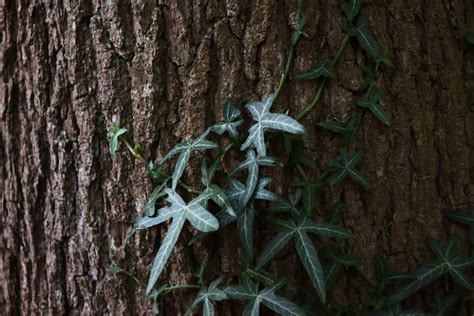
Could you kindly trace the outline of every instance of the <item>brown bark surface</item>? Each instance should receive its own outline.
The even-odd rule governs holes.
[[[107,133],[114,122],[129,129],[128,139],[143,146],[145,158],[160,158],[175,142],[198,135],[221,115],[221,105],[232,95],[240,106],[275,90],[285,63],[296,14],[297,1],[263,0],[92,0],[0,0],[0,309],[4,314],[146,314],[150,306],[143,302],[144,291],[125,277],[112,278],[99,292],[98,286],[110,262],[107,254],[111,246],[121,243],[129,226],[140,212],[152,187],[143,166],[123,150],[113,159],[108,152]],[[381,48],[386,49],[398,68],[383,72],[376,84],[386,92],[382,104],[393,117],[393,124],[387,128],[366,114],[356,141],[366,153],[360,167],[375,185],[368,192],[349,181],[324,195],[323,202],[328,204],[341,196],[346,205],[343,224],[357,236],[347,250],[364,258],[362,268],[371,276],[371,256],[380,250],[398,270],[411,270],[431,256],[424,242],[426,235],[444,239],[448,230],[464,231],[443,221],[442,210],[472,208],[472,126],[474,99],[474,49],[462,39],[462,31],[474,30],[474,2],[467,0],[396,0],[371,2],[362,8],[369,17],[370,27]],[[345,22],[343,1],[305,1],[308,40],[299,41],[289,81],[275,108],[297,116],[315,95],[316,83],[297,80],[294,75],[311,65],[318,53],[332,59],[344,35],[341,28]],[[344,120],[355,113],[354,98],[361,93],[365,55],[356,42],[350,42],[338,65],[338,80],[330,83],[319,106],[303,122],[310,134],[307,150],[323,169],[336,154],[341,140],[315,127],[320,120]],[[191,282],[196,264],[204,253],[208,254],[211,279],[222,271],[231,276],[239,271],[234,259],[237,243],[234,231],[221,232],[195,247],[186,246],[192,231],[183,234],[160,282],[171,284]],[[146,279],[164,228],[138,234],[127,251],[124,264]],[[342,275],[332,292],[330,303],[349,303],[367,294],[356,289],[350,275]],[[189,304],[193,291],[183,291],[175,296],[168,295],[161,306],[165,315],[179,315]],[[291,252],[279,259],[294,272],[303,297],[317,297]],[[220,309],[225,316],[240,309],[239,303]],[[266,236],[260,236],[257,247],[261,247]],[[274,185],[272,189],[280,192],[285,188]]]

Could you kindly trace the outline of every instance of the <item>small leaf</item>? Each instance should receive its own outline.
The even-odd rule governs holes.
[[[390,115],[385,112],[382,108],[379,102],[379,100],[382,95],[382,90],[378,89],[373,92],[369,98],[362,98],[357,100],[356,103],[359,106],[369,109],[375,117],[383,123],[387,125],[389,125],[391,121]]]
[[[181,153],[179,157],[178,158],[172,177],[172,190],[175,191],[179,180],[183,174],[191,155],[191,147],[189,147],[189,149]]]
[[[281,232],[270,241],[263,251],[261,255],[258,260],[256,267],[259,269],[263,267],[267,263],[281,251],[288,243],[293,237],[294,233],[293,231]]]
[[[362,3],[366,2],[364,1],[366,0],[350,0],[347,7],[346,12],[347,20],[351,20],[359,14]]]
[[[300,79],[304,79],[309,80],[316,79],[322,77],[330,78],[331,79],[335,79],[336,77],[336,72],[334,68],[329,64],[326,64],[322,58],[322,57],[318,56],[316,64],[309,69],[299,74],[298,77]]]
[[[118,147],[118,139],[119,137],[127,132],[127,129],[123,128],[119,128],[116,124],[114,124],[109,134],[109,150],[112,156],[114,156]]]
[[[157,186],[152,193],[148,199],[144,207],[144,214],[148,216],[152,216],[155,212],[155,205],[157,200],[162,197],[166,195],[166,192],[163,191],[165,184],[160,184],[162,185]]]
[[[257,123],[252,126],[249,130],[249,136],[241,147],[242,151],[250,147],[254,147],[260,157],[266,156],[266,147],[264,137],[264,133],[269,130],[278,130],[294,134],[300,134],[304,133],[304,127],[295,120],[288,116],[281,114],[270,113],[269,111],[273,103],[274,95],[265,96],[262,102],[254,101],[249,102],[246,106],[252,117]]]
[[[362,154],[358,152],[351,156],[343,149],[341,152],[341,158],[337,161],[331,161],[330,164],[336,171],[336,174],[332,176],[328,183],[333,186],[341,182],[349,175],[356,181],[362,185],[366,188],[370,188],[370,182],[359,171],[355,169],[356,164],[361,160]]]
[[[375,40],[370,33],[368,29],[368,18],[364,15],[360,15],[358,19],[356,27],[351,27],[348,31],[349,36],[356,36],[363,49],[371,56],[374,58],[378,57],[379,53],[376,41]]]
[[[240,110],[236,107],[234,100],[230,99],[226,99],[224,103],[223,112],[223,116],[225,121],[227,122],[231,122],[237,119],[241,114]]]

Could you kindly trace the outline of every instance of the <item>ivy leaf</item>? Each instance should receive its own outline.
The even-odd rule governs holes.
[[[307,70],[299,74],[297,78],[302,79],[309,80],[316,79],[322,77],[330,78],[331,79],[335,79],[336,77],[336,72],[334,68],[334,67],[329,64],[325,63],[321,56],[319,56],[318,55],[316,64]]]
[[[366,0],[350,0],[347,7],[346,12],[347,20],[351,20],[359,14],[362,3],[366,2]]]
[[[364,15],[360,15],[357,22],[357,26],[353,26],[349,28],[348,33],[351,36],[356,36],[363,49],[371,56],[376,59],[379,55],[379,52],[377,44],[375,40],[370,33],[368,29],[368,18]]]
[[[403,285],[394,292],[389,298],[387,302],[388,305],[391,305],[402,300],[416,292],[430,283],[442,275],[447,272],[446,265],[443,260],[436,260],[425,265],[417,270],[414,274],[413,280]]]
[[[211,149],[219,147],[213,142],[209,141],[205,139],[209,133],[209,130],[208,130],[195,140],[182,143],[178,144],[167,153],[163,158],[160,163],[161,164],[172,157],[178,154],[179,155],[172,177],[172,190],[175,190],[179,180],[183,174],[187,164],[193,151],[199,151]]]
[[[147,295],[151,292],[163,269],[177,241],[182,228],[183,228],[186,218],[184,213],[179,213],[179,215],[175,216],[173,220],[159,249],[158,252],[153,261],[149,279],[147,286],[146,293]]]
[[[236,107],[234,101],[230,99],[227,99],[224,104],[223,111],[223,116],[225,121],[217,123],[210,128],[215,134],[221,135],[226,132],[234,139],[238,139],[239,136],[237,131],[237,127],[243,123],[243,120],[237,120],[241,113]]]
[[[289,155],[289,165],[291,166],[304,165],[309,167],[315,169],[317,166],[316,162],[310,157],[304,153],[304,146],[303,142],[300,138],[292,137],[289,135],[284,135],[284,142],[287,152]]]
[[[303,190],[299,189],[289,194],[288,200],[287,200],[283,198],[279,198],[277,204],[275,205],[270,208],[271,211],[276,213],[281,212],[286,212],[288,211],[296,215],[301,213],[301,212],[298,206],[302,196],[302,191]]]
[[[303,315],[302,310],[294,303],[282,297],[277,295],[269,289],[265,289],[261,291],[260,297],[264,305],[269,308],[273,311],[281,315],[290,316],[298,316]]]
[[[447,218],[455,222],[468,225],[473,225],[474,223],[474,214],[473,212],[467,213],[469,212],[445,212],[444,215]]]
[[[458,284],[464,287],[469,290],[474,290],[474,284],[468,276],[460,269],[452,267],[449,268],[449,273]]]
[[[255,211],[252,205],[249,206],[241,210],[238,216],[237,221],[237,226],[239,237],[241,241],[243,250],[247,256],[251,258],[253,255],[253,224]]]
[[[384,111],[379,102],[379,101],[383,94],[383,90],[377,89],[367,98],[362,98],[357,100],[356,103],[357,105],[362,107],[367,108],[371,111],[373,115],[383,123],[387,125],[389,125],[390,124],[391,118],[389,114]]]
[[[333,224],[325,223],[317,223],[312,221],[307,218],[306,217],[300,225],[299,224],[299,229],[303,230],[309,233],[315,234],[321,236],[336,238],[354,239],[354,235],[347,230],[343,228]]]
[[[244,273],[241,274],[246,275],[247,275],[257,281],[265,284],[270,285],[271,285],[278,281],[271,274],[260,269],[252,269],[248,268]]]
[[[314,181],[307,179],[297,181],[294,185],[302,188],[302,196],[304,209],[308,217],[312,213],[316,205],[316,192],[315,194],[316,189],[324,188],[325,184],[323,181],[317,181],[319,180]]]
[[[155,205],[157,200],[167,194],[163,190],[165,186],[165,182],[155,188],[150,196],[147,201],[144,207],[144,214],[148,216],[152,216],[155,212]]]
[[[206,232],[217,230],[219,226],[218,221],[215,217],[200,205],[212,196],[210,193],[204,193],[200,195],[187,204],[183,200],[177,193],[169,189],[164,190],[168,194],[167,201],[172,205],[158,210],[158,218],[162,215],[160,221],[164,218],[168,219],[173,218],[172,222],[153,262],[146,291],[147,295],[150,293],[159,277],[169,257],[187,218],[196,229]]]
[[[366,89],[374,82],[376,75],[375,67],[374,67],[370,65],[363,65],[362,68],[365,74],[363,81],[362,89],[364,90]]]
[[[255,199],[257,199],[269,201],[276,201],[278,200],[278,196],[274,193],[264,188],[268,185],[268,184],[272,182],[272,178],[268,177],[260,179],[259,179],[255,193]]]
[[[262,303],[273,311],[282,315],[295,316],[304,314],[298,306],[292,302],[275,294],[274,292],[280,285],[274,285],[268,288],[264,288],[259,293],[257,287],[250,283],[250,285],[241,285],[229,286],[224,289],[224,291],[229,298],[239,300],[247,300],[251,301],[247,305],[242,315],[252,315],[259,316],[260,303]]]
[[[341,182],[349,175],[356,181],[362,185],[366,188],[370,188],[370,183],[368,179],[363,176],[359,171],[355,169],[356,164],[362,159],[362,153],[358,152],[351,156],[343,149],[341,152],[340,160],[336,161],[331,161],[330,164],[336,171],[336,173],[329,181],[330,185],[333,186]]]
[[[231,174],[232,175],[241,171],[242,170],[247,169],[248,173],[245,189],[240,201],[243,208],[248,202],[249,202],[254,193],[258,183],[259,166],[269,166],[278,164],[278,160],[274,158],[270,157],[256,157],[254,150],[247,150],[247,159],[237,166]]]
[[[292,33],[291,42],[291,43],[294,47],[298,42],[301,36],[302,35],[307,37],[307,34],[302,31],[307,20],[307,15],[303,14],[304,15],[299,15],[296,24],[296,30]]]
[[[335,121],[329,122],[321,122],[316,125],[320,127],[322,128],[342,135],[346,141],[347,144],[348,140],[354,131],[356,125],[357,119],[356,117],[352,118],[346,122],[339,122]]]
[[[382,63],[388,67],[388,68],[395,69],[395,66],[393,62],[390,58],[388,54],[388,52],[384,51],[384,52],[379,54],[379,56],[374,60],[378,63]]]
[[[208,188],[207,190],[213,192],[213,196],[211,198],[216,204],[220,206],[222,210],[229,214],[230,216],[235,217],[236,215],[227,196],[223,190],[215,184],[211,184]]]
[[[264,97],[263,102],[253,101],[249,102],[246,106],[252,117],[257,123],[252,126],[249,130],[249,136],[241,147],[242,151],[250,147],[254,147],[260,157],[266,156],[266,147],[264,137],[264,132],[271,130],[277,130],[294,134],[300,134],[304,133],[304,127],[294,119],[286,115],[273,113],[269,112],[273,102],[274,96],[273,94]]]
[[[119,128],[116,124],[113,124],[112,128],[109,134],[109,150],[112,156],[114,156],[118,147],[118,139],[119,137],[127,132],[127,129],[123,128]]]
[[[318,257],[317,252],[311,240],[304,230],[298,229],[295,234],[296,246],[297,252],[305,269],[308,274],[313,285],[317,291],[323,304],[325,303],[326,299],[326,295],[325,276]]]
[[[470,44],[474,44],[474,32],[464,32],[463,37],[464,35],[465,40],[469,42]]]
[[[207,316],[211,316],[215,314],[214,306],[211,301],[220,301],[224,300],[228,298],[224,291],[218,288],[218,286],[221,282],[223,278],[220,278],[215,280],[210,284],[208,288],[202,288],[196,297],[193,303],[188,309],[185,314],[187,316],[191,315],[193,310],[202,302],[203,304],[203,315]]]
[[[259,270],[261,268],[273,258],[287,245],[289,241],[293,238],[294,231],[287,231],[281,232],[270,241],[263,251],[257,262],[256,266]],[[295,228],[296,230],[296,225]]]

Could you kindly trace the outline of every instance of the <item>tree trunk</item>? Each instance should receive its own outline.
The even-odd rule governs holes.
[[[108,151],[107,134],[114,122],[129,130],[128,140],[143,147],[147,159],[159,158],[177,142],[197,136],[221,116],[223,100],[232,96],[241,108],[248,100],[256,100],[276,89],[287,57],[296,16],[297,0],[226,0],[131,0],[117,1],[4,0],[0,2],[0,60],[2,80],[0,84],[0,204],[1,208],[0,281],[0,309],[9,314],[145,314],[151,306],[143,301],[144,291],[126,276],[118,275],[99,285],[110,262],[108,253],[112,245],[119,246],[152,190],[144,165],[122,150],[113,159]],[[462,31],[474,29],[474,3],[468,0],[410,1],[373,1],[362,6],[380,48],[387,50],[397,66],[394,71],[383,71],[376,84],[385,91],[383,104],[394,120],[388,128],[369,115],[365,115],[355,143],[366,152],[360,168],[375,185],[367,191],[348,181],[322,196],[325,205],[341,197],[346,204],[343,222],[357,237],[346,250],[363,257],[362,268],[372,279],[371,255],[382,251],[393,267],[405,272],[431,257],[424,237],[446,238],[447,228],[466,235],[460,226],[446,226],[441,210],[472,208],[473,197],[471,151],[474,90],[474,50],[462,38]],[[327,59],[333,58],[344,36],[345,1],[303,1],[308,20],[305,31],[310,37],[299,42],[289,80],[274,110],[298,115],[312,99],[318,84],[296,79],[296,74],[312,64],[319,52]],[[303,122],[310,134],[306,149],[323,169],[336,156],[341,140],[315,127],[322,120],[344,120],[357,112],[353,100],[362,92],[364,53],[352,39],[337,65],[338,80],[330,82],[318,107]],[[169,261],[160,284],[192,283],[197,262],[206,254],[209,260],[208,277],[237,275],[235,231],[231,229],[215,234],[196,246],[186,246],[193,231],[187,229]],[[165,232],[162,228],[136,234],[121,263],[146,280],[152,260]],[[330,293],[330,303],[349,304],[367,296],[354,285],[353,275],[344,273]],[[189,305],[196,290],[184,290],[162,297],[161,311],[165,315],[180,315]],[[317,297],[292,251],[280,260],[294,272],[301,296]],[[226,303],[218,308],[224,316],[242,310],[240,303]],[[258,236],[257,244],[260,250],[268,236]],[[422,298],[411,306],[427,306]],[[274,185],[271,190],[282,192],[283,186]],[[282,185],[284,176],[272,175]],[[195,180],[188,168],[187,180]]]

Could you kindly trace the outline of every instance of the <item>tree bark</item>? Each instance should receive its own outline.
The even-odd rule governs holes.
[[[99,284],[110,262],[108,252],[112,245],[120,245],[153,188],[143,165],[122,150],[113,159],[108,152],[107,133],[114,122],[129,130],[128,139],[143,146],[145,158],[158,159],[176,142],[197,136],[221,116],[221,107],[226,97],[233,97],[239,106],[275,91],[286,61],[298,1],[260,0],[132,0],[65,0],[1,0],[0,5],[0,99],[0,229],[0,309],[7,314],[147,314],[151,306],[143,301],[144,291],[123,275],[110,279],[99,290]],[[355,143],[366,152],[360,167],[375,185],[367,192],[349,180],[322,196],[325,206],[340,197],[346,202],[343,224],[357,236],[346,250],[363,257],[362,268],[372,278],[371,258],[375,252],[382,252],[396,269],[409,271],[431,256],[425,244],[426,235],[444,239],[450,230],[466,235],[464,229],[444,223],[441,210],[472,208],[472,129],[474,90],[474,49],[462,39],[462,31],[474,30],[474,2],[467,0],[373,1],[362,6],[380,48],[387,50],[397,66],[395,71],[383,71],[376,84],[384,90],[383,106],[394,118],[390,128],[366,114]],[[299,42],[289,80],[275,108],[297,116],[312,99],[317,83],[297,80],[295,74],[311,65],[318,54],[332,59],[344,36],[344,2],[304,1],[309,39]],[[322,120],[344,120],[357,112],[353,100],[362,92],[364,53],[352,39],[337,65],[338,80],[330,82],[318,107],[303,122],[310,136],[305,148],[323,169],[336,156],[341,141],[315,126]],[[159,282],[173,284],[192,282],[196,264],[205,253],[209,259],[208,277],[237,274],[235,230],[220,232],[194,247],[185,246],[192,233],[190,229],[181,238]],[[150,265],[164,232],[163,228],[137,234],[122,263],[142,277],[147,279]],[[330,303],[347,304],[367,296],[356,288],[352,274],[343,274],[331,292]],[[300,296],[317,297],[292,251],[278,260],[295,274]],[[163,297],[161,307],[163,315],[181,315],[196,292],[188,290]],[[241,311],[240,303],[220,306],[223,316]],[[284,192],[284,176],[274,175],[277,184],[271,189]],[[423,308],[428,296],[409,303]],[[259,250],[270,236],[258,236]],[[188,181],[196,181],[188,167]]]

